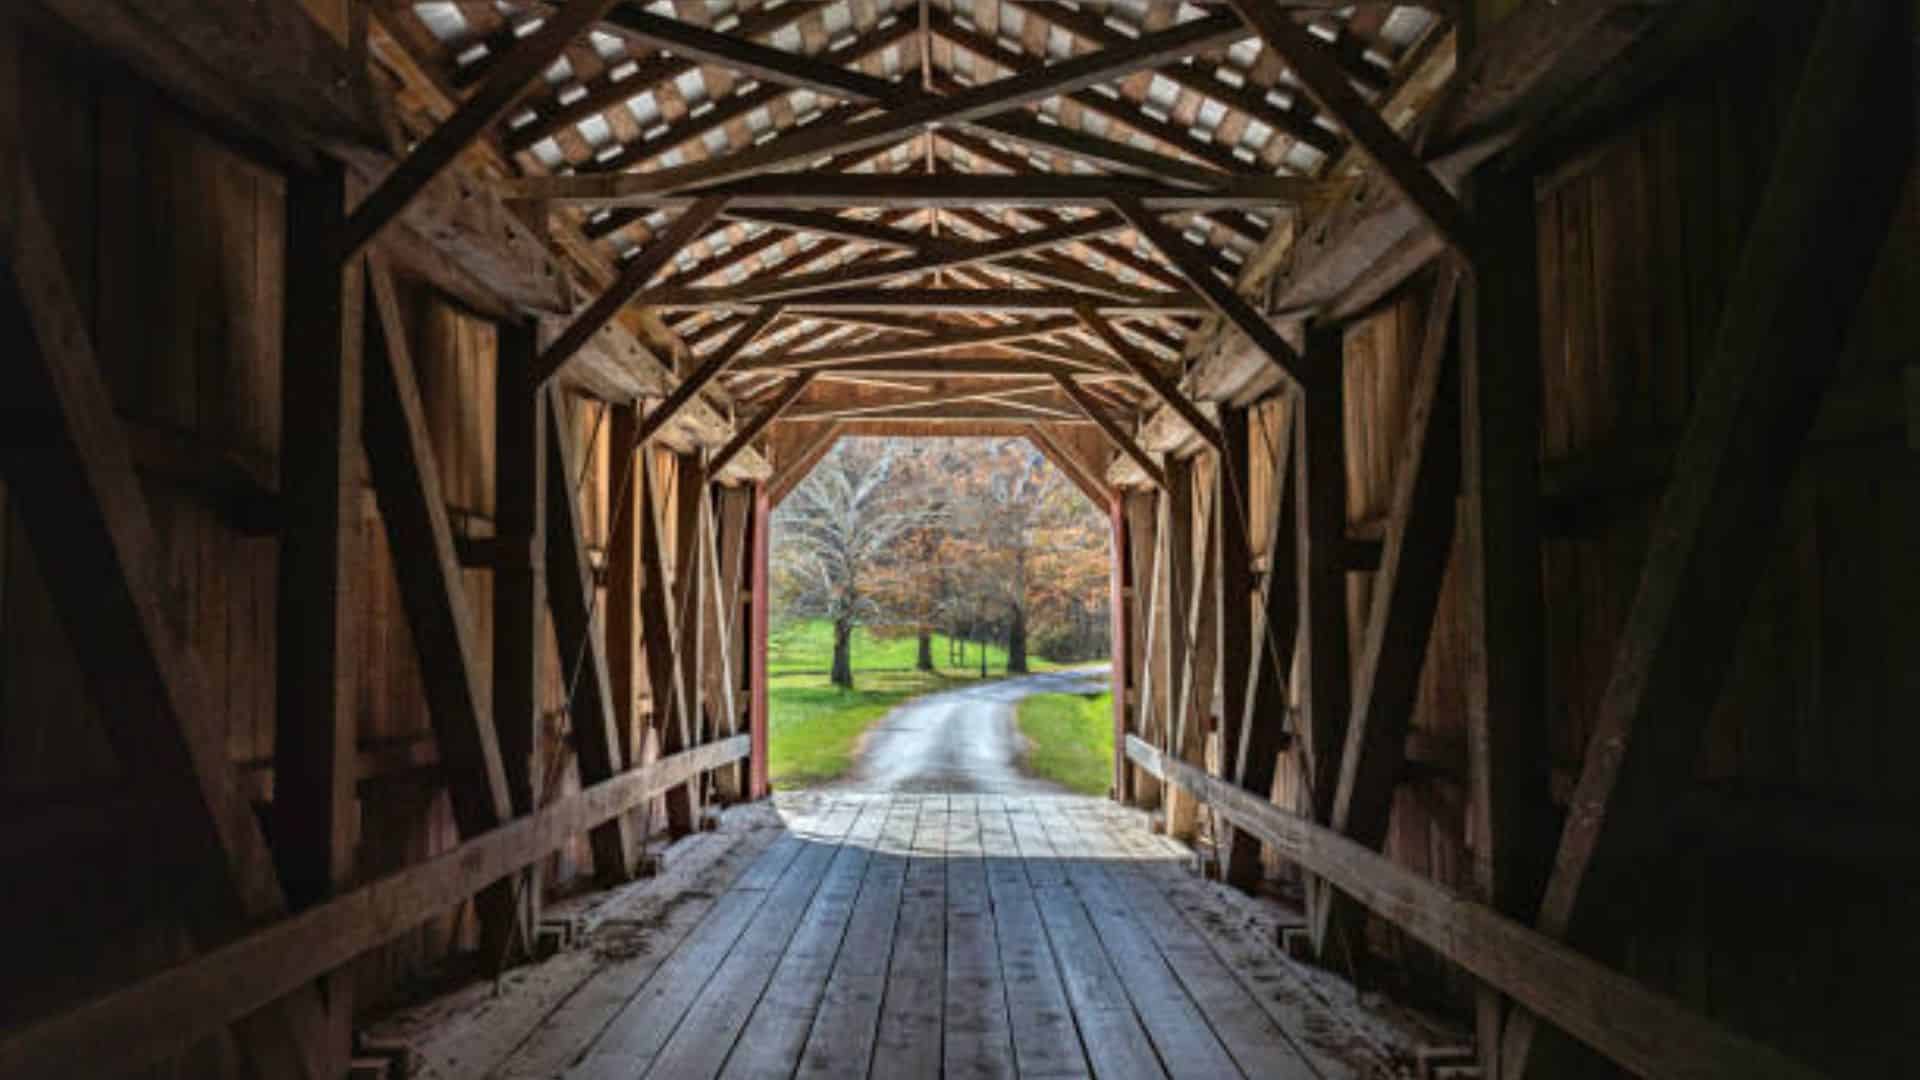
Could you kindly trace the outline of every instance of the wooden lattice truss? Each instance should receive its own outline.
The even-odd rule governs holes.
[[[1353,145],[1420,190],[1408,192],[1448,238],[1457,238],[1451,196],[1419,165],[1381,111],[1402,125],[1413,115],[1395,93],[1452,48],[1444,13],[1398,4],[873,0],[531,4],[446,0],[391,4],[374,12],[372,50],[396,78],[401,125],[429,165],[465,149],[553,237],[597,296],[549,335],[545,370],[611,401],[669,396],[658,420],[705,396],[757,434],[772,420],[943,423],[964,431],[1023,424],[1095,423],[1150,482],[1154,470],[1133,439],[1154,409],[1170,409],[1180,438],[1218,441],[1213,422],[1179,385],[1184,362],[1224,319],[1286,371],[1296,361],[1257,306],[1241,299],[1265,250],[1291,236],[1293,217],[1349,194]],[[573,361],[616,318],[673,361],[681,381],[673,394],[622,378],[617,365]]]

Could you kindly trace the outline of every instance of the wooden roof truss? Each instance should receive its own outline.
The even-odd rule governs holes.
[[[1241,270],[1287,214],[1340,199],[1350,182],[1331,173],[1357,130],[1365,153],[1393,169],[1412,159],[1370,107],[1399,80],[1401,64],[1447,28],[1445,14],[1409,4],[1185,4],[1166,0],[1065,3],[1034,0],[703,0],[543,3],[445,0],[385,5],[375,22],[410,58],[400,81],[428,77],[458,110],[421,139],[413,157],[478,138],[497,161],[502,195],[531,202],[600,293],[545,350],[542,374],[564,373],[572,353],[618,315],[642,312],[686,366],[714,369],[704,387],[721,403],[787,410],[789,416],[968,420],[1017,413],[1084,423],[1086,414],[1055,380],[1061,375],[1132,426],[1154,405],[1169,404],[1205,439],[1212,427],[1179,386],[1182,358],[1209,315],[1256,322],[1266,345],[1279,340],[1233,288]]]

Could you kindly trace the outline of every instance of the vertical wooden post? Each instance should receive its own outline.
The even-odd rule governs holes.
[[[1261,592],[1261,617],[1253,629],[1257,636],[1246,677],[1246,692],[1240,719],[1241,732],[1235,782],[1264,799],[1270,799],[1281,754],[1291,740],[1289,689],[1295,657],[1299,614],[1298,566],[1290,547],[1295,538],[1297,515],[1292,466],[1292,408],[1276,439],[1272,494],[1274,505],[1267,546],[1268,570]],[[1243,888],[1253,888],[1263,875],[1260,844],[1245,832],[1231,831],[1223,859],[1227,882]]]
[[[649,688],[662,757],[690,746],[689,721],[676,659],[679,647],[674,591],[666,569],[656,454],[652,447],[642,444],[636,464],[640,486],[640,555],[643,575],[640,600]],[[694,811],[687,784],[668,790],[665,799],[669,829],[683,831],[693,827]]]
[[[536,393],[548,408],[546,466],[547,470],[546,577],[562,679],[582,784],[610,779],[623,768],[603,640],[594,627],[595,587],[575,485],[580,472],[574,438],[560,389],[546,385]],[[636,844],[630,819],[622,815],[590,830],[596,877],[605,885],[629,879]]]
[[[610,405],[608,483],[608,527],[604,603],[604,623],[609,682],[613,698],[613,711],[624,767],[631,768],[638,764],[639,746],[635,739],[636,714],[639,685],[637,668],[639,644],[639,563],[637,545],[638,482],[634,473],[643,455],[633,447],[639,421],[638,408],[631,404]]]
[[[1165,678],[1159,674],[1155,604],[1158,593],[1158,534],[1156,518],[1157,493],[1145,490],[1125,495],[1129,563],[1133,587],[1130,612],[1130,667],[1134,673],[1135,691],[1131,707],[1131,733],[1150,739],[1157,697],[1165,697]],[[1159,780],[1136,767],[1128,767],[1131,805],[1148,809],[1160,804]],[[1116,743],[1116,754],[1123,756],[1121,745]]]
[[[517,817],[532,813],[543,796],[540,745],[542,672],[541,627],[547,604],[544,566],[545,538],[545,410],[533,379],[533,366],[538,353],[537,330],[531,321],[509,321],[498,327],[495,411],[495,512],[497,547],[493,568],[492,716],[513,812]],[[537,863],[525,872],[520,886],[524,899],[517,914],[529,932],[537,925],[542,891],[541,867]]]
[[[1195,560],[1193,537],[1193,462],[1168,456],[1164,466],[1166,485],[1161,502],[1161,567],[1165,587],[1159,597],[1156,632],[1165,642],[1159,653],[1166,659],[1165,709],[1159,712],[1160,725],[1154,742],[1162,751],[1174,756],[1184,756],[1175,740],[1181,726],[1180,710],[1186,702],[1185,686],[1190,674],[1190,606],[1192,601]],[[1192,793],[1171,784],[1165,789],[1166,829],[1169,836],[1183,837],[1192,835],[1197,812]]]
[[[754,484],[750,565],[751,615],[748,634],[750,695],[750,728],[751,742],[749,794],[751,798],[760,799],[770,795],[768,756],[768,638],[770,627],[770,529],[771,501],[767,484],[762,481]]]
[[[700,450],[678,454],[675,512],[674,615],[676,619],[681,700],[685,708],[688,748],[708,742],[709,730],[703,674],[705,650],[703,627],[708,588],[705,560],[710,520],[706,471]],[[686,785],[691,813],[689,826],[697,823],[702,803],[699,777]]]
[[[1482,248],[1461,295],[1461,568],[1469,622],[1467,702],[1470,843],[1476,896],[1504,914],[1523,918],[1535,910],[1546,875],[1551,821],[1546,684],[1546,629],[1541,579],[1539,453],[1542,385],[1535,203],[1530,175],[1476,177],[1474,197]],[[1477,994],[1476,1027],[1485,1075],[1499,1076],[1497,1055],[1503,1018],[1501,995],[1484,985]]]
[[[1296,397],[1295,436],[1296,548],[1299,589],[1298,688],[1304,749],[1307,811],[1315,822],[1330,821],[1351,697],[1345,568],[1346,494],[1342,360],[1344,332],[1339,326],[1310,326],[1306,336],[1305,365],[1316,377],[1299,388]],[[1315,941],[1317,952],[1325,942]]]
[[[1127,610],[1128,589],[1126,573],[1129,549],[1124,493],[1116,491],[1109,497],[1108,508],[1110,527],[1110,684],[1113,701],[1114,747],[1112,798],[1123,803],[1132,801],[1125,752],[1125,737],[1129,733],[1128,710],[1132,674],[1130,633],[1131,625]]]
[[[721,703],[720,734],[730,736],[739,732],[746,693],[750,692],[745,637],[751,620],[743,615],[742,606],[748,587],[753,490],[745,486],[716,487],[716,589],[714,631],[709,642],[719,655],[709,658],[710,688],[716,691],[715,701]],[[723,798],[740,800],[750,789],[749,770],[744,765],[716,771],[716,784]]]
[[[362,523],[363,270],[358,260],[344,269],[327,255],[331,231],[345,218],[345,169],[333,166],[290,180],[288,199],[286,333],[283,390],[282,504],[285,517],[279,561],[278,660],[274,849],[290,904],[301,907],[326,897],[350,877],[355,808],[356,724],[345,661],[357,649],[359,599],[355,586],[364,576],[358,538]]]
[[[1249,409],[1227,405],[1220,410],[1219,425],[1222,437],[1213,510],[1214,549],[1217,553],[1217,589],[1216,656],[1220,680],[1219,775],[1230,780],[1238,778],[1239,745],[1248,689],[1247,673],[1253,661],[1253,602],[1255,593],[1250,515],[1252,452]],[[1225,860],[1235,847],[1234,830],[1222,821],[1217,831],[1220,857]]]
[[[344,267],[331,256],[332,237],[343,222],[349,193],[345,167],[330,163],[309,174],[290,177],[288,193],[282,448],[281,454],[283,526],[278,569],[276,718],[273,852],[289,905],[296,909],[324,900],[352,881],[356,820],[357,718],[348,665],[360,642],[366,553],[360,541],[363,507],[364,268],[359,259]],[[322,1075],[345,1062],[352,1010],[352,974],[343,971],[322,981],[327,1004],[325,1060],[313,1063]]]

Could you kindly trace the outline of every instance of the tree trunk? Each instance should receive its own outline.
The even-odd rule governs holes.
[[[980,677],[985,678],[988,673],[988,648],[985,642],[979,643],[980,663]]]
[[[830,679],[831,683],[838,687],[849,690],[853,689],[853,680],[850,657],[850,646],[853,624],[850,619],[836,620],[834,627],[834,646]]]
[[[1029,671],[1027,657],[1027,638],[1024,609],[1016,606],[1012,612],[1008,635],[1007,670],[1009,674],[1025,674]]]
[[[929,672],[934,670],[931,639],[931,632],[923,628],[919,631],[916,667],[918,671]]]

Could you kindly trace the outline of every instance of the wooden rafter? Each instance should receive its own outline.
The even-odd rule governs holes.
[[[1161,372],[1151,358],[1144,356],[1114,328],[1099,311],[1088,305],[1082,305],[1075,308],[1075,316],[1089,329],[1147,385],[1161,401],[1176,411],[1191,429],[1216,450],[1223,445],[1221,434],[1216,424],[1198,408],[1172,380]]]
[[[892,141],[933,124],[964,123],[1109,80],[1135,68],[1230,42],[1245,35],[1245,28],[1231,16],[1215,15],[1149,34],[1121,46],[1078,57],[949,96],[928,97],[871,118],[842,124],[808,126],[751,148],[705,162],[616,177],[617,188],[625,194],[663,193],[721,183],[766,172],[793,162],[853,151]],[[565,190],[602,177],[545,178],[544,189],[527,193],[535,197],[564,198]]]
[[[1472,259],[1474,245],[1469,217],[1459,202],[1382,117],[1351,87],[1348,74],[1311,34],[1285,12],[1259,0],[1230,0],[1232,6],[1276,53],[1284,58],[1307,92],[1349,132],[1355,147],[1377,166],[1446,242],[1462,257]]]
[[[1152,212],[1152,207],[1128,196],[1113,199],[1113,204],[1143,238],[1167,258],[1194,287],[1203,294],[1218,313],[1253,342],[1263,355],[1297,385],[1302,385],[1315,376],[1304,365],[1298,352],[1228,283],[1208,270],[1197,251],[1182,237]]]
[[[777,396],[756,416],[737,430],[733,438],[709,462],[709,470],[717,475],[735,455],[753,441],[803,393],[816,377],[814,371],[801,371],[788,379]]]
[[[470,98],[386,177],[351,214],[336,245],[341,262],[353,256],[413,201],[436,177],[501,118],[569,44],[596,23],[619,0],[572,0],[543,24],[518,44]]]
[[[707,197],[689,206],[672,225],[644,251],[621,268],[619,277],[548,346],[539,359],[536,372],[541,382],[545,382],[561,371],[585,343],[609,323],[618,313],[678,251],[716,217],[727,204],[724,197]]]
[[[1071,398],[1088,419],[1095,423],[1110,442],[1135,463],[1157,488],[1164,490],[1166,486],[1166,476],[1161,466],[1139,446],[1137,440],[1110,415],[1105,407],[1088,393],[1073,376],[1063,372],[1054,372],[1053,377],[1062,390]]]

